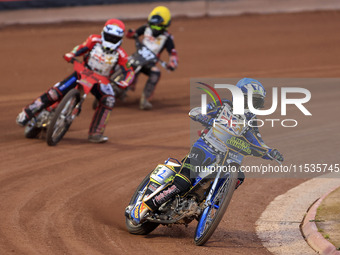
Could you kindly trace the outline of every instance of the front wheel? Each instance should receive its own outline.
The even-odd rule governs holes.
[[[199,219],[198,224],[196,228],[194,240],[195,244],[199,246],[204,245],[209,239],[219,224],[229,204],[235,188],[237,181],[237,173],[231,172],[225,179],[221,179],[219,185],[214,193],[214,194],[208,204],[209,204],[204,210]]]
[[[77,105],[80,101],[80,92],[76,89],[71,89],[65,96],[61,101],[57,107],[55,111],[54,117],[52,118],[49,126],[47,130],[47,145],[54,146],[61,140],[68,130],[74,119],[78,113],[75,109]]]
[[[158,227],[159,223],[147,222],[147,221],[143,223],[138,225],[134,225],[128,216],[126,216],[126,226],[129,232],[129,233],[137,235],[146,235],[148,234]],[[137,188],[130,201],[129,205],[130,205],[134,206],[138,200],[143,195],[147,185],[149,184],[150,178],[152,172],[147,175]]]

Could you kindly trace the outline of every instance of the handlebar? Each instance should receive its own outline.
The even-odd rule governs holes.
[[[273,157],[268,153],[266,155],[271,159],[275,161],[280,165],[282,165],[282,162],[278,160]]]
[[[182,165],[182,163],[177,160],[177,159],[169,157],[165,162],[164,164],[168,164],[166,163],[170,162],[170,160],[176,161],[177,164]]]
[[[71,57],[70,63],[72,63],[73,65],[74,62],[83,63],[76,58],[74,56],[72,59]]]
[[[162,67],[168,71],[169,71],[169,67],[168,69],[167,64],[165,61],[158,59],[158,61]]]

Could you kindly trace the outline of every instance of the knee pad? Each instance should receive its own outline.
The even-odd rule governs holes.
[[[211,164],[215,161],[216,156],[211,153],[200,148],[193,146],[186,160],[185,159],[185,163],[188,163],[192,166],[190,167],[203,166],[207,166]]]
[[[99,102],[100,102],[101,105],[108,109],[112,110],[114,106],[115,102],[115,97],[110,95],[104,95],[106,96],[102,96]]]
[[[144,90],[144,95],[146,99],[149,99],[151,97],[160,78],[160,71],[151,71],[149,77],[149,78],[146,83]]]
[[[149,80],[148,81],[153,84],[156,85],[159,79],[160,79],[161,73],[158,69],[157,71],[151,70],[149,77]]]

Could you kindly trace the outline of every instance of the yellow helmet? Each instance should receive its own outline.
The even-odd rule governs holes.
[[[149,15],[148,17],[148,21],[150,25],[154,25],[165,28],[169,26],[171,22],[171,14],[168,8],[164,6],[157,6],[159,7],[155,7]]]

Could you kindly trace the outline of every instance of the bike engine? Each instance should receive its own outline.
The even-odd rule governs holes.
[[[197,219],[201,212],[201,209],[197,203],[195,198],[183,198],[178,196],[173,200],[168,202],[162,205],[158,210],[159,213],[155,213],[153,216],[154,219],[158,220],[162,223],[169,224],[185,224],[185,225],[189,224],[192,220]]]
[[[36,126],[40,128],[44,128],[48,126],[49,124],[51,112],[48,111],[44,109],[45,110],[42,110],[39,114],[36,119],[37,119]]]

